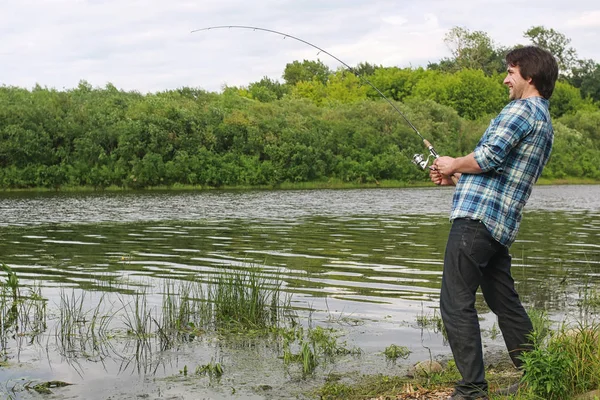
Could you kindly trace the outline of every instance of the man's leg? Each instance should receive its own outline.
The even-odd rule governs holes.
[[[490,259],[500,249],[485,227],[481,222],[467,219],[458,219],[453,222],[445,253],[440,304],[441,313],[447,333],[449,342],[457,367],[463,378],[456,386],[456,391],[468,398],[474,398],[481,397],[487,393],[487,384],[485,377],[481,339],[480,328],[475,305],[475,298],[476,292],[483,279],[482,271],[487,265]]]
[[[532,347],[528,336],[533,330],[532,323],[521,302],[514,286],[514,281],[511,274],[511,258],[507,248],[504,248],[493,257],[488,266],[483,271],[484,278],[481,283],[481,288],[486,302],[490,308],[498,317],[499,328],[502,332],[508,351],[515,366],[521,368],[522,362],[519,358],[522,352]]]

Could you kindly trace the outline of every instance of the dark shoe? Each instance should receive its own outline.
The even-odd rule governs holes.
[[[446,399],[449,400],[489,400],[488,396],[483,394],[479,396],[475,396],[467,395],[454,391],[451,396]]]
[[[505,388],[500,389],[496,391],[495,390],[495,394],[502,396],[508,396],[513,395],[518,393],[519,391],[523,386],[520,381],[515,383]]]

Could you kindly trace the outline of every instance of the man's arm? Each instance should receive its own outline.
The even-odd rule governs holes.
[[[433,164],[437,171],[441,174],[446,177],[461,173],[478,174],[483,172],[481,168],[475,159],[473,152],[463,157],[454,158],[446,156],[440,157],[435,160]]]

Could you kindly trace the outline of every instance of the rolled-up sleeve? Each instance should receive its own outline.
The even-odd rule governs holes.
[[[527,102],[517,101],[510,102],[495,119],[490,124],[481,140],[474,150],[474,158],[483,172],[487,172],[493,170],[497,172],[501,172],[505,161],[512,148],[531,132],[533,124],[533,110],[529,107]]]

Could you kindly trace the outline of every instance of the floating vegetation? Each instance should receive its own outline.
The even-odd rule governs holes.
[[[212,378],[215,377],[219,377],[224,374],[224,370],[222,364],[218,362],[211,360],[208,364],[202,365],[197,366],[195,372],[196,375],[207,375]]]
[[[55,381],[48,381],[40,383],[35,384],[31,383],[24,385],[25,390],[33,390],[40,394],[52,394],[52,388],[58,388],[72,385],[66,382],[54,380]]]
[[[396,361],[398,358],[407,359],[411,352],[407,347],[403,346],[399,346],[395,344],[393,344],[385,348],[384,352],[385,358],[392,361]]]
[[[361,355],[361,350],[355,347],[351,349],[347,348],[346,342],[338,342],[339,332],[331,328],[327,329],[318,326],[305,329],[299,325],[281,332],[283,339],[283,357],[284,363],[288,366],[295,363],[302,366],[302,375],[305,377],[313,372],[320,362],[327,362],[333,360],[334,356],[345,355]]]

